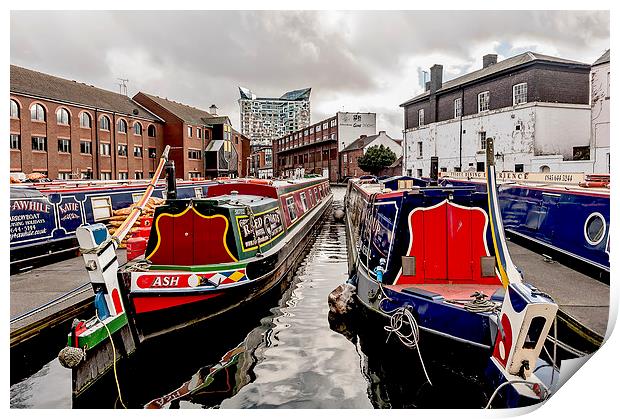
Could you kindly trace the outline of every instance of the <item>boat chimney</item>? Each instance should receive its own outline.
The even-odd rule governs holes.
[[[487,167],[490,166],[494,166],[494,158],[495,160],[494,151],[494,138],[490,137],[486,139],[486,163]]]
[[[169,200],[176,199],[177,195],[176,185],[175,170],[175,165],[173,160],[167,160],[164,167],[166,173],[167,181],[167,190],[166,199]]]
[[[431,179],[430,184],[432,186],[437,186],[438,184],[438,157],[436,156],[432,156],[431,158],[430,179]]]

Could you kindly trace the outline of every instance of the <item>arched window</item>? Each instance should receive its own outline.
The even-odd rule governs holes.
[[[540,167],[540,172],[543,173],[549,173],[550,171],[550,167],[546,165],[544,165]]]
[[[149,137],[155,137],[156,135],[156,130],[155,126],[151,124],[151,125],[148,126],[147,133]]]
[[[64,108],[60,108],[56,111],[57,123],[58,124],[68,125],[70,120],[68,110]]]
[[[134,134],[137,135],[142,135],[142,126],[139,122],[135,122],[134,125]]]
[[[19,105],[16,100],[11,99],[10,102],[10,116],[13,118],[19,118]]]
[[[110,129],[110,120],[107,116],[103,116],[100,120],[100,129],[103,130],[109,131]]]
[[[117,121],[117,131],[120,133],[127,133],[127,124],[125,120],[121,119]]]
[[[80,127],[83,128],[91,128],[91,119],[90,115],[86,112],[82,112],[80,115]]]
[[[45,115],[45,110],[42,105],[38,104],[33,104],[30,109],[31,113],[31,120],[36,121],[44,121],[46,120]]]

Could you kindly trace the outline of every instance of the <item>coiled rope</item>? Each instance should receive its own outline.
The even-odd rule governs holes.
[[[423,360],[419,346],[420,332],[418,324],[408,305],[402,306],[390,311],[383,310],[383,302],[392,299],[385,294],[381,283],[379,283],[379,287],[384,297],[379,303],[379,309],[386,314],[390,314],[389,324],[383,327],[388,333],[386,340],[386,344],[393,332],[407,348],[415,348],[417,352],[426,378],[428,382],[432,387],[432,383],[430,379]],[[404,325],[408,325],[409,329],[408,334],[401,331]]]

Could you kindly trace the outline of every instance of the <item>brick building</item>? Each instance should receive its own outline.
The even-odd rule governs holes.
[[[271,179],[273,176],[273,151],[272,147],[262,147],[255,150],[248,159],[249,163],[249,169],[248,176],[264,179]]]
[[[342,179],[342,170],[340,166],[339,152],[362,135],[374,135],[376,131],[376,113],[360,113],[338,112],[336,115],[277,139],[273,141],[273,174],[277,177],[285,177],[302,176],[306,174],[319,174],[329,178],[332,183]]]
[[[405,124],[404,172],[417,176],[427,175],[430,170],[430,158],[437,155],[441,171],[484,170],[486,137],[494,137],[498,169],[506,171],[533,171],[548,170],[552,164],[555,170],[578,170],[583,166],[573,158],[582,155],[584,150],[589,148],[589,64],[529,52],[497,62],[497,55],[491,54],[483,56],[483,68],[443,83],[443,66],[435,64],[431,69],[431,77],[423,93],[403,103]]]
[[[233,144],[233,131],[230,119],[226,116],[219,116],[203,110],[171,100],[142,92],[138,92],[133,99],[165,121],[164,132],[166,143],[172,145],[170,156],[175,162],[178,177],[189,178],[212,178],[220,176],[239,176],[240,158],[237,149]],[[214,112],[218,109],[213,105],[210,109]]]
[[[164,145],[164,128],[163,121],[127,96],[20,67],[10,65],[10,171],[27,173],[40,172],[52,179],[78,179],[85,178],[108,179],[139,179],[151,176],[156,167]]]
[[[248,176],[248,158],[251,153],[250,139],[246,136],[239,132],[234,129],[232,131],[234,140],[233,144],[239,157],[238,162],[238,172],[240,177],[244,177]]]
[[[379,134],[369,136],[363,135],[341,151],[340,156],[340,165],[342,172],[342,177],[357,177],[370,174],[361,169],[358,164],[358,158],[363,156],[370,147],[383,145],[394,152],[397,160],[402,157],[402,152],[401,141],[393,139],[387,135],[385,131],[380,131]]]

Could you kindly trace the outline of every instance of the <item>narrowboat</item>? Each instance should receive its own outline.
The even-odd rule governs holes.
[[[345,199],[345,218],[349,259],[349,283],[354,289],[354,296],[364,312],[383,320],[390,335],[397,336],[406,347],[417,348],[419,357],[411,354],[412,362],[423,362],[418,344],[421,333],[439,342],[440,346],[455,346],[483,355],[487,370],[485,374],[492,388],[500,388],[499,396],[506,407],[529,405],[540,401],[546,397],[550,383],[543,383],[534,369],[542,362],[539,356],[558,308],[551,298],[523,281],[521,274],[513,264],[506,245],[496,189],[492,151],[488,155],[488,193],[479,191],[473,186],[438,186],[436,176],[429,182],[410,178],[390,179],[382,183],[375,180],[350,180]],[[488,147],[493,148],[492,140]]]
[[[581,173],[497,173],[500,184],[499,197],[503,222],[507,233],[543,247],[558,255],[562,255],[592,268],[603,277],[608,277],[610,265],[610,184],[608,175],[585,175]],[[441,183],[445,185],[474,185],[479,191],[487,191],[483,172],[443,173]]]
[[[130,354],[145,340],[175,331],[204,320],[215,321],[217,317],[265,294],[277,285],[295,265],[322,219],[331,207],[332,195],[328,180],[324,178],[278,181],[251,179],[222,180],[210,186],[203,198],[181,198],[177,196],[173,162],[167,161],[167,202],[156,208],[145,254],[120,266],[115,251],[120,241],[138,217],[153,190],[150,186],[123,224],[111,237],[105,225],[99,223],[78,227],[77,235],[95,295],[96,317],[88,321],[75,321],[67,345],[59,355],[62,364],[73,368],[73,397],[79,395],[116,363],[116,358]],[[164,166],[165,155],[156,174],[156,179]],[[91,354],[85,362],[85,351]]]
[[[11,184],[10,191],[10,260],[13,266],[32,262],[54,254],[74,252],[78,249],[76,230],[79,226],[107,221],[115,210],[128,207],[139,199],[147,188],[150,180],[102,181],[85,180],[81,181],[58,181],[17,185]],[[209,186],[216,182],[202,181],[179,181],[177,185],[179,198],[200,198],[206,195]],[[164,181],[159,181],[153,192],[154,197],[165,198],[166,189]]]

